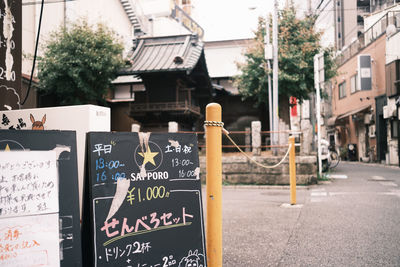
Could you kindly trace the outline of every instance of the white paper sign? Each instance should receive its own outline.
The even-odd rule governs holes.
[[[371,78],[371,69],[369,68],[361,68],[361,78]]]
[[[0,266],[19,267],[48,266],[55,267],[60,266],[59,249],[59,222],[58,213],[53,214],[20,217],[0,219]]]
[[[41,214],[56,213],[59,211],[58,190],[58,175],[56,161],[56,155],[55,151],[2,151],[0,154],[0,218]]]

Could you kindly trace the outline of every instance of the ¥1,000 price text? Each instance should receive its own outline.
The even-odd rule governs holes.
[[[164,186],[156,186],[152,187],[148,187],[142,192],[141,188],[132,187],[132,189],[128,191],[127,200],[130,204],[131,205],[133,205],[134,201],[142,202],[143,201],[150,201],[156,199],[161,199],[168,198],[170,194],[170,192],[168,192]]]

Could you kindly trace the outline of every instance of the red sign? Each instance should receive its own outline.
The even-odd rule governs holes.
[[[290,104],[291,116],[294,117],[296,117],[298,115],[297,110],[297,101],[296,97],[292,97],[294,96],[290,97],[290,102],[289,100]]]

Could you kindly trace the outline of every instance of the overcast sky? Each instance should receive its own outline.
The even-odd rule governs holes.
[[[257,20],[260,15],[265,16],[268,14],[273,12],[273,0],[193,0],[193,4],[195,9],[192,15],[195,19],[205,31],[205,41],[226,40],[248,38],[254,37],[253,32],[257,27]],[[281,7],[285,0],[279,0]],[[306,2],[305,0],[300,2]]]

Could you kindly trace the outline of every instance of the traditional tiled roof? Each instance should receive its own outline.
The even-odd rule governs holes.
[[[198,39],[196,35],[182,35],[178,36],[157,37],[147,38],[141,38],[137,39],[138,44],[131,57],[132,66],[122,71],[124,74],[140,74],[154,72],[168,72],[185,71],[189,74],[195,67],[203,51],[203,43]]]

